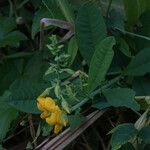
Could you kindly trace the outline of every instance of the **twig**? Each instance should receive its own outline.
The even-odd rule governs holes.
[[[44,23],[42,22],[40,22],[40,42],[39,49],[42,50],[43,46],[44,31],[43,29],[44,27]]]
[[[34,147],[38,146],[37,145],[37,141],[35,139],[36,136],[35,131],[34,124],[33,126],[32,114],[29,114],[28,119],[30,127],[30,134],[33,140]]]
[[[45,150],[62,150],[64,148],[74,140],[80,135],[92,124],[108,110],[109,109],[104,109],[106,110],[97,110],[92,113],[87,117],[87,121],[77,128],[73,130],[72,131],[69,127],[60,134],[50,141],[42,146],[41,147],[40,149],[38,146],[38,149]],[[35,149],[37,150],[37,148]]]

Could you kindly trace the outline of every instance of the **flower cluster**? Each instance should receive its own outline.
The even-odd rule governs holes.
[[[67,125],[68,121],[64,116],[63,118],[62,112],[61,110],[52,98],[48,97],[44,98],[42,97],[38,97],[37,100],[38,101],[37,105],[39,110],[42,111],[41,115],[39,116],[43,119],[45,119],[48,124],[54,126],[54,133],[57,134],[61,131],[62,127]]]

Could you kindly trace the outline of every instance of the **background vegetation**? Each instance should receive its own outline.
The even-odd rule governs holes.
[[[53,98],[62,111],[64,116],[69,122],[67,127],[75,128],[85,121],[85,116],[97,109],[108,109],[106,113],[95,123],[90,128],[91,130],[84,132],[78,139],[68,146],[68,149],[92,149],[133,150],[131,149],[148,150],[150,146],[150,47],[150,0],[22,0],[1,0],[0,3],[0,145],[0,149],[8,149],[17,145],[16,149],[32,149],[38,145],[47,136],[54,137],[53,130],[53,126],[48,125],[44,120],[40,119],[40,112],[37,107],[37,99],[40,95],[44,97],[49,96]]]

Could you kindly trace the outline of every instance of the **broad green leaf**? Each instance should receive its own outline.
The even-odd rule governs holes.
[[[5,138],[6,134],[8,131],[11,123],[18,115],[18,111],[12,107],[7,104],[3,103],[0,102],[0,122],[1,120],[0,125],[0,141],[4,140],[2,139]]]
[[[39,31],[40,29],[40,20],[43,18],[52,18],[52,14],[44,7],[42,7],[42,8],[38,10],[35,14],[32,25],[32,30],[31,32],[32,36],[32,40]]]
[[[140,20],[140,22],[142,26],[143,27],[139,27],[138,30],[137,34],[145,36],[150,38],[150,27],[149,29],[150,25],[150,10],[149,10],[145,12],[141,15]],[[148,40],[147,40],[140,38],[134,38],[135,43],[136,45],[136,49],[140,50],[147,47],[150,47],[150,41]]]
[[[51,15],[51,18],[57,19],[61,19],[64,20],[65,19],[64,14],[61,13],[61,10],[58,4],[57,0],[42,0],[43,4],[44,4]],[[46,18],[45,16],[44,18]]]
[[[45,55],[44,57],[44,53],[40,52],[36,52],[29,60],[26,66],[25,67],[24,71],[24,75],[29,77],[31,79],[35,81],[41,80],[45,71],[46,71],[48,67],[48,64],[45,60],[44,62]],[[47,56],[48,58],[48,55]]]
[[[110,105],[116,107],[124,106],[130,108],[134,110],[139,110],[140,108],[140,107],[136,101],[134,100],[135,94],[135,93],[132,89],[124,88],[115,88],[113,89],[105,90],[103,93],[107,100]]]
[[[127,22],[128,26],[132,26],[137,23],[140,16],[143,12],[149,9],[150,9],[150,4],[149,0],[124,0],[124,6],[127,19]]]
[[[105,76],[108,70],[113,58],[114,53],[112,48],[115,43],[115,41],[114,37],[108,37],[106,38],[100,42],[98,46],[97,46],[95,51],[91,60],[89,71],[89,75],[88,84],[89,92],[90,92],[96,88],[100,83],[102,81],[105,79]]]
[[[16,28],[16,25],[15,18],[4,17],[0,17],[0,41],[2,37],[3,39],[3,36],[11,31]]]
[[[72,9],[70,4],[69,4],[68,0],[57,0],[57,2],[61,10],[65,17],[68,22],[74,23],[74,18],[73,9]]]
[[[0,95],[2,95],[5,90],[8,89],[11,84],[14,80],[20,76],[20,75],[19,71],[15,65],[15,62],[18,63],[18,60],[6,60],[8,61],[3,61],[2,65],[1,63],[0,66]]]
[[[121,146],[122,147],[118,150],[136,150],[133,145],[134,144],[132,144],[128,142],[128,143],[125,144]]]
[[[123,0],[124,4],[125,11],[127,19],[128,26],[132,26],[133,25],[136,23],[137,23],[139,16],[140,12],[139,8],[140,10],[139,5],[139,0]]]
[[[36,98],[49,86],[42,80],[43,74],[46,71],[47,67],[48,64],[43,61],[43,53],[37,52],[30,58],[26,65],[24,70],[22,74],[19,79],[13,78],[14,82],[10,85],[12,86],[8,86],[9,88],[3,95],[3,101],[6,102],[6,101],[15,107],[19,110],[25,112],[31,113],[36,113],[40,112],[37,109],[36,102]],[[8,80],[7,78],[6,82]],[[20,66],[16,67],[17,68]],[[14,69],[16,68],[11,68]]]
[[[83,5],[79,10],[77,17],[76,24],[76,36],[79,50],[81,53],[81,54],[88,64],[89,66],[92,57],[96,49],[97,44],[99,44],[101,40],[103,40],[106,36],[106,26],[104,22],[104,20],[99,9],[95,4],[91,3],[86,3],[88,4]]]
[[[14,107],[18,110],[23,111],[21,112],[34,113],[39,113],[38,109],[37,108],[37,104],[36,100],[39,95],[48,87],[48,85],[40,82],[36,82],[31,80],[27,78],[20,78],[13,82],[13,83],[10,87],[3,95],[0,100],[3,102],[7,102],[8,103]]]
[[[135,57],[136,58],[133,58],[127,67],[124,72],[125,75],[140,76],[141,74],[141,76],[149,72],[150,72],[150,58],[149,60],[150,56],[150,47],[148,47],[144,49],[139,52]]]
[[[69,59],[71,59],[69,64],[71,65],[73,62],[77,54],[78,48],[77,43],[75,37],[74,37],[69,41],[68,50],[68,54],[69,54],[71,58]]]
[[[120,41],[120,50],[122,53],[128,57],[131,57],[131,51],[130,53],[129,47],[127,43],[124,39],[120,39],[119,43]]]
[[[44,122],[45,123],[41,124],[42,134],[42,136],[48,136],[52,130],[54,128],[52,126]]]
[[[0,39],[0,47],[3,47],[8,46],[6,45],[13,47],[11,46],[17,47],[18,46],[20,41],[25,40],[27,40],[27,37],[22,33],[18,31],[14,31],[7,34],[8,35],[2,36],[4,37]]]
[[[150,95],[150,77],[136,77],[135,79],[134,77],[133,84],[133,88],[137,95],[141,95],[148,96]]]
[[[79,126],[86,121],[86,118],[84,116],[78,115],[70,115],[68,116],[70,127],[73,129]]]
[[[139,138],[141,138],[145,143],[150,144],[150,125],[149,125],[145,127],[140,130],[139,134]]]
[[[119,8],[114,8],[116,9],[112,9],[110,13],[110,18],[109,21],[108,19],[109,23],[108,25],[111,27],[109,28],[115,27],[113,28],[118,28],[124,30],[124,15],[117,9]],[[112,3],[111,8],[113,5]]]
[[[130,141],[128,140],[134,139],[137,134],[137,130],[135,129],[134,124],[129,123],[126,123],[122,124],[118,126],[114,129],[113,128],[113,132],[110,133],[113,133],[111,140],[111,142],[112,150],[119,150],[117,149],[121,148],[122,145],[127,143],[128,142]]]
[[[107,101],[100,101],[96,103],[91,106],[98,109],[104,109],[111,106]]]
[[[13,59],[27,57],[32,56],[33,55],[32,51],[31,53],[27,52],[17,52],[19,53],[14,53],[7,56],[4,56],[3,59]]]

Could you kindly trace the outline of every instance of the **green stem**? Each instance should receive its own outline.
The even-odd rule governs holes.
[[[140,38],[150,41],[150,37],[145,36],[137,34],[123,30],[115,27],[115,29],[119,31],[124,34],[130,35],[131,36]]]
[[[9,13],[9,17],[12,17],[13,15],[13,4],[11,0],[7,0],[9,1],[10,8]]]
[[[71,108],[72,111],[74,111],[83,105],[88,101],[89,101],[90,98],[92,98],[103,91],[105,89],[114,84],[119,80],[121,76],[119,76],[115,78],[108,82],[107,84],[100,88],[91,93],[90,96],[84,99],[82,100],[84,101],[82,101]]]
[[[107,9],[106,14],[106,18],[108,18],[110,9],[111,8],[112,0],[109,0],[108,8]]]

